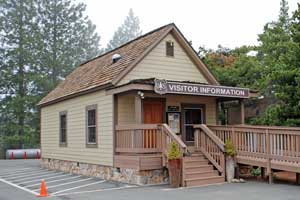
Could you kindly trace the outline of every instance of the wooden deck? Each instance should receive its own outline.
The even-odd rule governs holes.
[[[280,127],[257,126],[239,125],[237,126],[208,126],[209,129],[213,131],[218,138],[224,142],[228,139],[231,139],[237,151],[237,163],[263,167],[267,169],[267,174],[271,175],[273,169],[286,171],[300,173],[300,128]],[[270,180],[273,176],[269,176]]]
[[[195,132],[195,138],[194,149],[198,157],[188,151],[187,147],[179,137],[165,124],[134,124],[130,125],[116,125],[114,166],[122,168],[130,168],[138,170],[147,170],[160,169],[167,166],[167,152],[171,142],[176,142],[182,153],[183,158],[182,186],[209,183],[214,181],[219,182],[225,179],[225,151],[224,147],[226,140],[230,139],[237,150],[237,163],[262,167],[266,169],[271,181],[273,170],[279,170],[293,172],[297,173],[297,177],[299,177],[300,169],[300,128],[274,127],[246,126],[247,125],[231,126],[207,126],[204,124],[194,126]],[[208,173],[215,176],[203,178],[203,172]],[[202,166],[202,163],[208,161],[208,165]]]

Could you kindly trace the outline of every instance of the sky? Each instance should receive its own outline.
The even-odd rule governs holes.
[[[257,35],[263,32],[263,28],[266,23],[277,20],[280,6],[280,0],[179,0],[100,0],[78,0],[76,1],[86,3],[87,7],[86,13],[92,21],[97,27],[97,31],[101,37],[101,47],[105,47],[107,43],[111,38],[115,30],[123,23],[125,18],[128,14],[130,8],[132,8],[135,14],[140,20],[140,26],[144,34],[154,29],[169,23],[175,23],[187,39],[192,41],[195,50],[200,46],[204,46],[208,48],[216,49],[219,44],[226,47],[233,48],[245,45],[254,45],[258,44]],[[289,0],[290,13],[297,9],[297,0]]]

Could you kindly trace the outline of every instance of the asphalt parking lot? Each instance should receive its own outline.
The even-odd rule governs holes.
[[[299,200],[300,192],[300,186],[284,184],[274,184],[270,185],[262,182],[250,182],[238,184],[224,184],[207,186],[190,188],[178,188],[176,189],[170,188],[166,185],[156,186],[140,186],[111,182],[96,178],[87,177],[50,170],[40,168],[38,160],[0,160],[0,200],[35,200],[41,198],[38,197],[41,180],[45,180],[50,197],[46,197],[46,199],[55,200],[67,200],[71,199],[78,200],[111,199],[134,200],[161,200],[179,200],[183,199],[188,200],[200,199],[211,200],[215,199],[228,200],[262,200]]]
[[[126,189],[138,186],[132,185],[115,182],[108,181],[98,178],[91,177],[87,177],[79,175],[71,174],[59,171],[44,169],[39,166],[39,161],[35,160],[2,160],[0,163],[0,182],[4,183],[17,189],[31,194],[34,196],[38,196],[40,192],[41,181],[44,180],[46,184],[48,193],[50,197],[55,197],[71,195],[76,194],[88,193],[100,191]]]

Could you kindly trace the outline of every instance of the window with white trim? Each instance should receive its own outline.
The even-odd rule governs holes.
[[[86,106],[86,143],[88,147],[92,147],[97,145],[97,105]]]

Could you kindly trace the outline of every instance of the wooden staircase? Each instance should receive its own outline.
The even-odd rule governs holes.
[[[183,158],[182,172],[183,186],[187,187],[214,184],[221,183],[225,182],[225,178],[219,174],[219,173],[216,169],[215,170],[213,165],[209,163],[209,160],[200,152],[196,152],[191,155]]]

